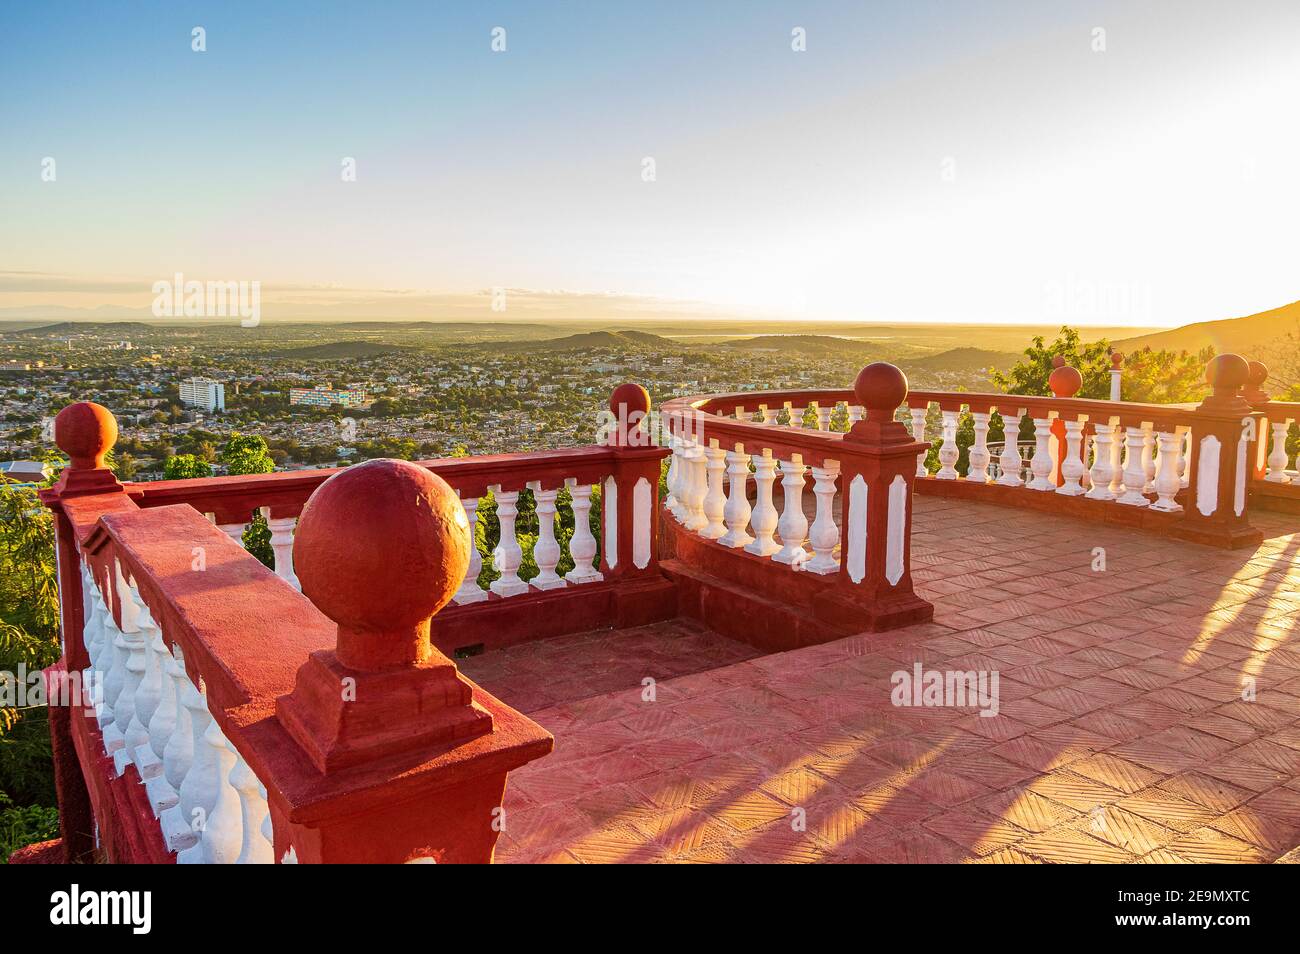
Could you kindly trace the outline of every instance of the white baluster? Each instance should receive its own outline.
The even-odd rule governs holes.
[[[490,584],[491,591],[504,598],[525,594],[529,585],[518,576],[523,554],[517,538],[515,525],[518,512],[517,504],[519,491],[502,491],[499,484],[492,488],[497,504],[497,514],[500,530],[500,542],[493,552],[494,566],[501,576]]]
[[[1145,480],[1143,491],[1147,494],[1155,494],[1155,477],[1156,467],[1155,460],[1156,444],[1153,425],[1144,422],[1143,427],[1144,440],[1143,449],[1143,464]]]
[[[236,753],[216,721],[212,719],[206,729],[201,744],[211,750],[210,757],[214,776],[213,799],[202,826],[197,844],[180,852],[176,864],[233,864],[238,858],[243,845],[242,819],[243,815],[238,792],[230,782],[230,774],[236,763]]]
[[[531,585],[540,590],[563,588],[567,584],[555,571],[561,555],[561,549],[555,537],[555,528],[557,489],[542,490],[540,482],[534,481],[527,485],[533,490],[539,531],[534,547],[534,558],[540,573],[530,581]]]
[[[915,441],[926,443],[926,419],[928,412],[928,405],[919,408],[913,407],[909,409],[912,423],[912,434]],[[916,476],[922,478],[928,476],[928,471],[926,465],[926,458],[929,451],[923,450],[918,454]]]
[[[1094,428],[1094,456],[1091,472],[1091,487],[1086,495],[1089,499],[1104,500],[1113,500],[1116,494],[1110,489],[1114,475],[1112,471],[1112,446],[1114,435],[1111,423],[1097,423]]]
[[[714,442],[704,449],[706,460],[707,482],[707,490],[703,505],[703,510],[708,524],[699,530],[699,534],[707,539],[718,539],[726,534],[726,526],[724,520],[724,512],[726,500],[725,486],[726,460],[726,451]]]
[[[1033,418],[1035,430],[1035,451],[1030,464],[1034,476],[1027,486],[1031,490],[1047,492],[1057,490],[1051,479],[1052,461],[1050,449],[1051,428],[1052,418]]]
[[[781,407],[773,407],[766,405],[761,405],[760,410],[762,414],[762,423],[766,425],[773,425],[778,423]]]
[[[1143,460],[1145,437],[1142,427],[1125,427],[1126,438],[1125,443],[1125,455],[1123,475],[1124,483],[1124,493],[1116,499],[1116,503],[1133,506],[1144,507],[1149,505],[1149,500],[1142,494],[1145,483],[1145,472]]]
[[[1178,470],[1178,459],[1183,438],[1181,433],[1174,431],[1162,431],[1158,433],[1159,449],[1159,459],[1155,485],[1158,498],[1149,508],[1154,511],[1171,512],[1181,512],[1183,507],[1175,502],[1175,498],[1181,486]]]
[[[161,818],[166,816],[167,810],[178,804],[182,786],[193,762],[194,752],[194,732],[191,713],[192,706],[204,707],[203,698],[194,687],[186,673],[182,648],[178,643],[172,648],[171,660],[165,667],[172,681],[176,698],[176,723],[162,753],[164,780],[175,795],[175,800],[161,799],[170,802],[161,806],[155,801],[155,806]],[[169,841],[169,848],[176,851],[176,845]],[[162,788],[154,781],[156,791]],[[166,795],[166,791],[160,791],[160,797]],[[187,700],[191,700],[192,705],[187,705]],[[188,832],[188,822],[184,828]]]
[[[675,434],[671,434],[669,441],[671,452],[669,469],[667,477],[668,494],[664,504],[680,523],[683,518],[683,509],[679,494],[681,483],[682,439]]]
[[[236,760],[228,780],[237,794],[241,810],[241,845],[235,864],[274,864],[273,846],[263,829],[269,817],[269,810],[265,790],[244,758],[235,751]]]
[[[773,500],[773,487],[777,462],[769,453],[752,456],[755,470],[756,502],[750,523],[755,538],[744,547],[746,551],[759,556],[770,556],[780,549],[773,536],[777,528],[778,516]]]
[[[1081,416],[1077,419],[1064,421],[1067,448],[1061,468],[1064,483],[1055,489],[1058,494],[1070,496],[1082,495],[1084,491],[1080,484],[1080,479],[1086,471],[1081,455],[1082,443],[1082,431],[1086,417]]]
[[[940,470],[935,475],[937,479],[954,480],[959,476],[955,466],[959,457],[959,449],[956,442],[956,436],[958,424],[958,411],[941,410],[942,422],[942,443],[938,453],[938,458],[941,465]]]
[[[692,443],[689,447],[686,455],[687,475],[685,506],[686,515],[684,526],[689,530],[697,532],[708,525],[708,519],[704,513],[703,505],[707,490],[707,474],[705,451],[698,444]]]
[[[746,415],[745,408],[741,405],[737,405],[734,410],[734,419],[741,421],[748,421],[752,418]]]
[[[1111,479],[1109,485],[1112,500],[1116,500],[1122,495],[1124,488],[1122,458],[1124,442],[1124,430],[1118,423],[1118,419],[1112,417],[1110,428],[1110,461]]]
[[[570,542],[570,552],[575,565],[564,577],[571,582],[579,584],[603,580],[603,574],[593,566],[597,550],[597,544],[590,525],[591,500],[592,488],[590,484],[580,483],[574,478],[569,478],[565,481],[570,491],[574,519],[574,532]]]
[[[120,637],[122,649],[125,653],[125,673],[121,690],[113,706],[113,722],[104,728],[104,738],[107,750],[113,755],[117,774],[122,775],[127,764],[131,764],[131,751],[128,747],[126,733],[132,722],[135,712],[135,698],[145,671],[144,653],[147,643],[145,635],[139,629],[129,632],[123,630]]]
[[[996,483],[1003,486],[1017,487],[1023,484],[1020,475],[1022,464],[1018,446],[1019,422],[1025,411],[1021,410],[1014,415],[1009,411],[1002,411],[1003,431],[1003,449],[999,461],[1001,473],[997,479]]]
[[[991,414],[984,412],[972,412],[972,416],[974,428],[974,443],[970,449],[968,456],[968,465],[967,478],[986,484],[989,480],[988,469],[991,457],[987,446],[987,439]]]
[[[292,516],[286,517],[269,517],[270,508],[261,508],[267,516],[267,525],[270,532],[270,544],[274,555],[275,573],[299,591],[301,587],[294,570],[292,556],[294,535],[297,518]]]
[[[83,675],[85,685],[91,687],[93,697],[98,701],[103,675],[107,660],[106,652],[107,636],[104,625],[106,610],[99,590],[89,570],[83,565],[83,589],[88,607],[85,617],[83,632],[83,641],[90,663]]]
[[[1272,448],[1267,459],[1267,472],[1265,478],[1266,482],[1281,483],[1290,483],[1291,479],[1287,472],[1289,463],[1289,456],[1286,450],[1286,443],[1289,431],[1290,420],[1271,422],[1272,440]]]
[[[152,744],[151,725],[164,696],[164,678],[162,670],[162,658],[167,652],[160,629],[154,621],[148,607],[142,604],[143,610],[140,616],[141,632],[147,642],[142,654],[145,665],[144,673],[136,693],[134,712],[126,733],[126,745],[142,779],[147,780],[161,773],[161,761]]]
[[[865,416],[865,411],[863,406],[859,405],[848,404],[848,418],[850,428]]]
[[[124,686],[128,653],[119,628],[111,612],[106,608],[103,623],[105,634],[104,640],[105,644],[101,659],[103,673],[101,683],[102,689],[96,707],[97,720],[104,738],[106,751],[113,752],[108,747],[109,726],[113,724],[116,701]]]
[[[465,577],[452,599],[456,605],[465,605],[484,601],[488,599],[488,593],[478,584],[478,578],[482,570],[482,558],[477,545],[477,519],[478,498],[461,499],[466,516],[470,543],[469,566]]]
[[[840,531],[834,521],[833,508],[836,491],[836,481],[839,475],[839,462],[827,460],[822,467],[812,467],[816,504],[816,512],[809,539],[814,555],[803,567],[808,571],[821,574],[838,573],[840,566],[833,552],[840,540]]]
[[[790,404],[790,422],[789,426],[799,428],[804,427],[804,416],[806,411],[806,407],[796,407]]]
[[[825,406],[822,402],[818,402],[816,411],[817,417],[817,426],[820,431],[830,431],[831,427],[831,419],[834,408],[833,406]]]
[[[1184,489],[1189,488],[1190,478],[1189,464],[1191,459],[1193,436],[1190,428],[1183,428],[1184,438],[1179,457],[1180,486]]]
[[[737,445],[737,450],[726,452],[726,459],[728,464],[729,490],[728,498],[724,508],[724,521],[728,531],[717,541],[723,545],[732,548],[742,548],[754,540],[747,530],[752,510],[747,498],[747,482],[749,474],[749,458],[743,451],[743,445]]]
[[[780,550],[772,556],[774,561],[798,567],[811,557],[803,545],[808,533],[809,525],[803,510],[802,495],[805,484],[805,473],[807,469],[797,455],[793,460],[779,462],[782,474],[783,504],[778,529],[782,544]]]
[[[218,779],[218,766],[213,748],[205,739],[210,728],[220,733],[209,712],[204,695],[187,680],[180,700],[187,711],[191,730],[190,763],[178,790],[179,801],[176,806],[163,812],[161,820],[164,835],[171,851],[179,851],[197,846],[200,832],[205,826],[217,797]]]
[[[217,524],[218,528],[228,535],[237,545],[243,546],[243,535],[248,526],[247,522],[235,522],[237,523]]]
[[[180,703],[176,660],[160,638],[155,648],[159,663],[160,679],[160,701],[148,725],[151,754],[139,754],[137,764],[142,765],[141,774],[145,777],[146,791],[156,816],[177,803],[178,795],[168,776],[168,751],[177,732],[188,735],[190,731],[188,724],[181,728],[181,714],[185,710]],[[186,678],[182,667],[179,678]]]

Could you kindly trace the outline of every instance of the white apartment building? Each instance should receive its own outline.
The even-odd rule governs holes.
[[[225,410],[224,385],[220,382],[208,378],[194,377],[180,381],[179,394],[182,403],[187,406],[198,407],[211,412]]]

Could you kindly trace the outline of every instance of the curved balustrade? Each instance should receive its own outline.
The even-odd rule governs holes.
[[[912,592],[909,562],[913,457],[920,449],[902,425],[891,421],[893,408],[906,392],[905,378],[891,365],[873,365],[864,370],[852,392],[764,392],[667,401],[661,410],[670,430],[671,459],[665,508],[679,526],[674,548],[680,563],[741,583],[751,591],[808,607],[823,624],[818,631],[756,636],[751,632],[739,634],[770,648],[785,648],[815,639],[837,638],[843,629],[883,629],[929,618],[933,609]],[[812,513],[805,510],[810,488]]]
[[[1055,508],[1071,515],[1101,517],[1168,532],[1183,532],[1203,542],[1245,545],[1258,535],[1242,524],[1247,495],[1261,492],[1261,482],[1291,483],[1284,436],[1300,405],[1248,404],[1240,393],[1247,376],[1247,363],[1227,354],[1212,362],[1210,373],[1229,374],[1202,405],[1159,405],[1074,398],[1066,368],[1054,381],[1058,393],[1050,397],[912,390],[892,417],[907,424],[916,443],[926,445],[915,457],[916,490],[922,493],[965,494],[1012,505]],[[860,402],[852,389],[707,395],[666,402],[663,414],[675,422],[669,506],[682,525],[726,546],[745,538],[751,516],[739,503],[703,532],[702,499],[717,500],[720,478],[703,463],[713,447],[730,454],[748,449],[755,462],[767,454],[790,466],[834,460],[846,435],[819,426],[838,416],[856,423],[863,416]],[[819,425],[815,432],[779,423],[791,408],[817,408]],[[958,428],[963,414],[970,414],[974,437],[964,473],[959,472]],[[996,413],[1005,433],[1031,427],[1034,442],[987,440]],[[755,497],[767,506],[770,488],[755,475]],[[935,438],[937,466],[932,472],[926,461]],[[1259,432],[1273,439],[1267,462]],[[783,542],[784,552],[797,552],[805,541]],[[1276,416],[1269,432],[1263,430],[1270,406]],[[827,474],[826,479],[842,496],[843,484]],[[828,487],[823,505],[828,513],[834,504]],[[831,540],[827,522],[822,520],[823,541]],[[1264,466],[1246,467],[1254,453]],[[1212,531],[1202,525],[1208,520],[1221,525]],[[738,494],[733,478],[728,499]],[[1038,495],[1053,493],[1051,505]]]

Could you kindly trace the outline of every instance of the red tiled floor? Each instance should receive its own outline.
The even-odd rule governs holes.
[[[557,752],[510,775],[498,860],[520,862],[925,862],[1058,863],[1271,861],[1300,843],[1300,534],[1287,536],[1281,518],[1257,517],[1269,538],[1257,551],[1227,552],[1004,508],[918,496],[913,541],[917,589],[937,606],[936,622],[764,657],[687,619],[618,632],[580,634],[463,660],[465,674],[555,732]],[[999,715],[986,719],[975,708],[896,708],[890,703],[891,675],[919,661],[932,670],[992,668],[1000,673]],[[1105,547],[1108,571],[1091,573],[1092,550]],[[642,696],[644,677],[656,679],[654,702]]]

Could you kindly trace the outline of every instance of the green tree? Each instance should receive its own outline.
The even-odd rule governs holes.
[[[210,465],[191,453],[168,457],[164,463],[164,479],[171,480],[210,477],[213,473]]]
[[[1067,326],[1062,328],[1060,335],[1051,345],[1046,344],[1044,336],[1035,336],[1030,346],[1024,350],[1025,357],[1005,373],[995,368],[989,370],[990,379],[998,391],[1010,394],[1047,396],[1051,394],[1048,379],[1053,369],[1053,359],[1058,356],[1064,357],[1066,364],[1077,369],[1084,380],[1077,398],[1108,399],[1110,387],[1110,347],[1105,338],[1083,345],[1078,331]]]
[[[267,443],[263,437],[251,435],[243,435],[234,431],[220,453],[220,461],[226,465],[227,473],[233,475],[246,475],[270,473],[274,471],[274,462],[270,456]]]
[[[0,672],[18,674],[20,663],[28,673],[50,666],[59,658],[59,613],[52,518],[32,489],[0,484]],[[0,710],[0,858],[6,858],[12,849],[51,837],[57,823],[47,708],[6,706]]]
[[[253,514],[242,536],[242,544],[247,551],[270,569],[275,570],[274,552],[271,546],[271,534],[266,515],[259,510]]]
[[[1104,400],[1110,397],[1111,346],[1105,338],[1083,345],[1077,331],[1067,326],[1062,328],[1059,337],[1049,346],[1042,336],[1036,336],[1024,353],[1025,357],[1005,373],[993,368],[989,373],[996,389],[1010,394],[1050,396],[1048,379],[1053,369],[1053,359],[1058,356],[1081,373],[1083,383],[1076,397]],[[1195,353],[1185,351],[1157,350],[1146,347],[1125,355],[1122,377],[1122,398],[1125,402],[1166,404],[1199,401],[1208,392],[1204,380],[1205,366],[1214,355],[1214,348],[1207,348]]]

